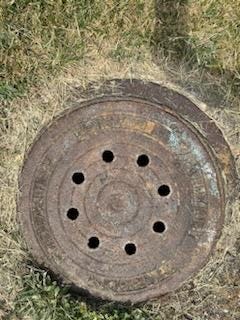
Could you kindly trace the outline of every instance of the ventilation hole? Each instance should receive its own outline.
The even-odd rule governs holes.
[[[104,161],[108,163],[112,162],[114,158],[114,156],[113,152],[109,150],[105,150],[102,155],[103,162]]]
[[[160,196],[166,196],[170,194],[170,187],[167,185],[162,185],[158,188],[158,192]]]
[[[143,167],[147,166],[149,163],[149,157],[147,155],[143,154],[144,155],[140,155],[137,160],[137,162],[138,166]]]
[[[91,237],[90,239],[89,237],[88,243],[88,247],[92,249],[94,249],[98,248],[100,243],[98,237]]]
[[[67,217],[71,220],[75,220],[77,219],[79,215],[79,211],[75,208],[70,208],[67,213]]]
[[[165,224],[161,221],[158,221],[154,223],[153,227],[153,231],[157,233],[163,233],[166,229],[166,228]]]
[[[76,184],[82,184],[84,182],[85,178],[83,173],[81,172],[75,172],[72,177],[73,182]]]
[[[129,243],[128,244],[127,243],[125,247],[125,251],[128,255],[132,255],[136,253],[136,245],[133,243]]]

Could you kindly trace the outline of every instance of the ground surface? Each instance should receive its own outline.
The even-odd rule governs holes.
[[[173,83],[177,87],[206,103],[200,105],[218,124],[222,129],[231,146],[238,168],[240,168],[240,99],[239,95],[240,77],[240,0],[158,0],[154,1],[128,0],[80,0],[58,0],[52,1],[32,0],[1,0],[0,5],[0,209],[0,319],[34,319],[39,320],[68,319],[105,320],[129,319],[226,320],[240,320],[240,222],[238,201],[231,206],[231,213],[227,217],[223,233],[215,254],[205,268],[192,280],[185,284],[183,288],[168,297],[163,297],[154,302],[136,307],[117,306],[110,303],[96,302],[70,296],[66,288],[61,288],[44,272],[33,267],[18,229],[15,199],[17,192],[17,176],[26,150],[40,129],[62,110],[71,106],[67,103],[74,94],[76,87],[85,88],[90,82],[94,82],[97,88],[99,81],[115,77],[133,77],[165,83]]]

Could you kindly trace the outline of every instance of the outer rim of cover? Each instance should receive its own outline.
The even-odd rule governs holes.
[[[173,90],[158,84],[150,82],[147,83],[137,79],[131,80],[122,80],[115,79],[107,81],[97,91],[89,87],[85,94],[91,99],[82,102],[76,103],[73,108],[68,109],[55,118],[49,125],[40,130],[26,154],[24,159],[23,168],[28,160],[34,145],[49,127],[54,122],[70,113],[77,108],[88,106],[98,101],[121,100],[135,99],[156,105],[163,105],[165,106],[187,124],[191,126],[194,131],[201,135],[202,143],[206,145],[211,150],[212,156],[218,166],[217,170],[221,178],[222,187],[225,210],[227,201],[233,201],[236,197],[237,175],[233,157],[229,147],[221,131],[210,117],[202,111],[187,97]],[[134,298],[124,297],[104,293],[98,290],[91,290],[90,295],[96,296],[107,300],[113,300],[121,302],[129,302],[136,303],[155,298],[165,293],[159,294],[158,289],[154,289],[148,292],[147,297],[145,293],[141,293]],[[28,241],[28,247],[34,258],[38,264],[48,268],[61,278],[62,273],[60,269],[53,269],[53,265],[49,265],[47,260],[34,244],[31,248]],[[28,238],[27,230],[22,222],[24,220],[20,212],[19,196],[16,209],[19,213],[18,217],[21,229],[26,239]],[[222,215],[219,230],[217,230],[217,235],[213,241],[209,255],[212,253],[220,236],[224,220],[224,215]],[[172,290],[179,288],[187,279],[180,272],[178,282],[178,286]],[[191,273],[191,278],[208,262],[206,261]],[[21,186],[22,182],[21,171],[19,177],[19,186]],[[64,282],[69,283],[69,281],[63,277]],[[87,292],[87,288],[81,288]]]

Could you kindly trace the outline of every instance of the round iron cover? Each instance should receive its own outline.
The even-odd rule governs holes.
[[[232,156],[221,132],[210,118],[200,110],[185,96],[159,85],[135,80],[116,80],[105,83],[99,92],[98,97],[81,103],[75,108],[68,110],[41,131],[27,155],[20,177],[20,192],[18,208],[22,229],[29,248],[37,261],[50,269],[67,282],[87,291],[92,295],[111,300],[138,302],[159,296],[176,289],[187,279],[203,266],[212,250],[220,233],[224,218],[226,190],[234,186],[235,173]]]

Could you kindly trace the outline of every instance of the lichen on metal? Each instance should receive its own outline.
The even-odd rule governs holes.
[[[233,160],[228,146],[221,132],[210,118],[187,98],[160,85],[136,80],[116,80],[105,83],[96,96],[65,112],[39,134],[26,157],[20,177],[20,195],[18,203],[18,210],[22,229],[29,248],[37,262],[51,270],[65,281],[98,297],[109,300],[138,302],[153,298],[177,289],[186,280],[197,272],[207,261],[220,235],[224,219],[225,205],[228,192],[235,184],[235,173]]]

